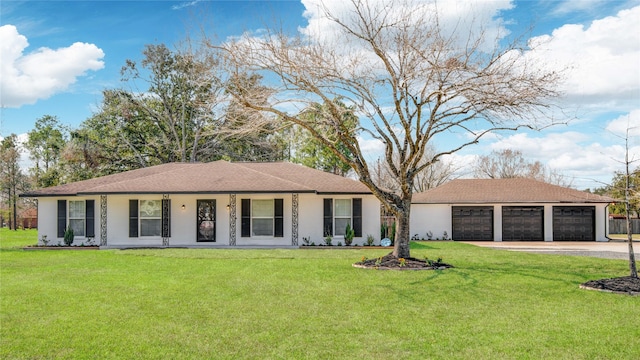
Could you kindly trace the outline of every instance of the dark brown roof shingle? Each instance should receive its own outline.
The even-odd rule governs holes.
[[[208,163],[172,163],[134,170],[54,187],[36,190],[23,195],[28,197],[91,194],[170,193],[278,193],[287,192],[310,193],[324,193],[369,194],[370,190],[358,181],[291,163],[235,163],[222,160]]]
[[[607,203],[616,201],[611,198],[572,189],[525,178],[511,178],[507,179],[458,179],[422,193],[414,194],[412,203],[437,204],[447,203],[452,204],[509,203]]]

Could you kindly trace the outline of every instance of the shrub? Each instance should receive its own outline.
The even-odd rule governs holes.
[[[367,234],[366,245],[369,246],[373,246],[374,244],[374,236],[369,234],[368,236]]]
[[[347,224],[346,226],[344,238],[345,244],[346,246],[350,246],[352,243],[355,233],[350,224]]]
[[[71,246],[74,240],[74,233],[72,228],[68,227],[65,231],[64,236],[64,244],[67,246]]]
[[[328,246],[331,246],[332,244],[332,237],[330,236],[326,236],[324,240],[325,240],[325,244]]]

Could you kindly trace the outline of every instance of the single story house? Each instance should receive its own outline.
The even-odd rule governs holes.
[[[457,179],[438,187],[413,196],[410,224],[412,234],[416,234],[421,238],[430,233],[433,238],[443,238],[446,231],[448,239],[459,240],[512,241],[608,241],[608,205],[616,200],[611,198],[524,178],[513,178],[509,179]]]
[[[334,245],[344,241],[345,228],[348,223],[355,232],[354,244],[363,244],[368,234],[378,237],[380,232],[380,204],[367,187],[357,181],[299,165],[284,162],[274,163],[248,163],[217,161],[209,163],[170,163],[32,191],[21,196],[38,198],[38,226],[39,242],[43,245],[43,237],[50,244],[60,244],[68,227],[75,231],[74,245],[93,243],[104,248],[145,247],[186,247],[299,246],[305,237],[318,244],[323,243],[324,236],[332,236]]]

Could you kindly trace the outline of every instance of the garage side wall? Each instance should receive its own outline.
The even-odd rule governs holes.
[[[450,239],[452,232],[451,205],[445,204],[412,204],[411,208],[410,225],[411,237],[417,234],[418,238],[423,238],[427,239],[427,232],[431,232],[433,239],[442,238],[445,231]]]

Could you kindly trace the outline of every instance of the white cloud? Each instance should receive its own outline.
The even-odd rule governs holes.
[[[554,30],[552,34],[531,38],[531,45],[537,47],[533,50],[526,55],[533,60],[551,67],[568,68],[563,89],[569,101],[591,108],[601,108],[607,104],[609,111],[612,105],[626,110],[637,105],[640,92],[640,5],[630,9],[622,10],[616,15],[593,21],[588,27],[574,24],[568,24]]]
[[[0,27],[0,37],[2,41],[0,45],[0,105],[4,107],[17,108],[26,104],[32,104],[41,99],[45,99],[55,94],[66,90],[71,84],[75,83],[78,77],[83,75],[89,70],[98,70],[104,68],[104,62],[100,59],[104,58],[104,52],[94,44],[77,42],[68,47],[56,49],[42,48],[27,54],[22,53],[28,46],[27,38],[19,33],[16,27],[12,25],[5,25]]]
[[[611,181],[614,173],[623,169],[623,163],[625,154],[624,143],[604,144],[600,142],[594,142],[592,138],[586,134],[575,131],[568,131],[557,133],[553,133],[540,137],[533,137],[526,133],[517,133],[490,144],[490,150],[500,150],[507,149],[520,150],[527,160],[540,162],[564,175],[574,179],[573,184],[577,189],[600,187]],[[630,157],[640,159],[640,144],[636,142],[630,148]]]
[[[407,1],[369,0],[366,8],[374,12],[381,8],[385,10],[387,19],[399,18],[409,14],[414,17],[417,24],[422,19],[431,19],[427,21],[438,21],[444,34],[477,34],[484,32],[486,39],[490,42],[496,41],[510,33],[499,16],[501,11],[513,8],[512,0],[499,0],[489,1],[477,0],[443,1],[405,0]],[[353,39],[345,36],[339,25],[325,16],[325,9],[332,15],[349,25],[353,25],[357,22],[351,1],[337,0],[302,0],[305,10],[304,15],[308,21],[308,25],[299,29],[301,33],[315,40],[325,40],[345,45],[343,49],[353,51]],[[488,49],[493,48],[493,43],[486,43]],[[433,12],[438,14],[437,20],[432,18]],[[463,42],[468,39],[462,38]]]
[[[380,140],[372,138],[368,138],[366,139],[360,136],[359,135],[358,141],[360,148],[362,152],[367,158],[366,160],[372,162],[384,155],[384,144]]]
[[[606,130],[614,134],[619,137],[624,138],[627,136],[627,129],[629,137],[640,137],[640,109],[635,109],[628,114],[622,115],[608,123]]]

